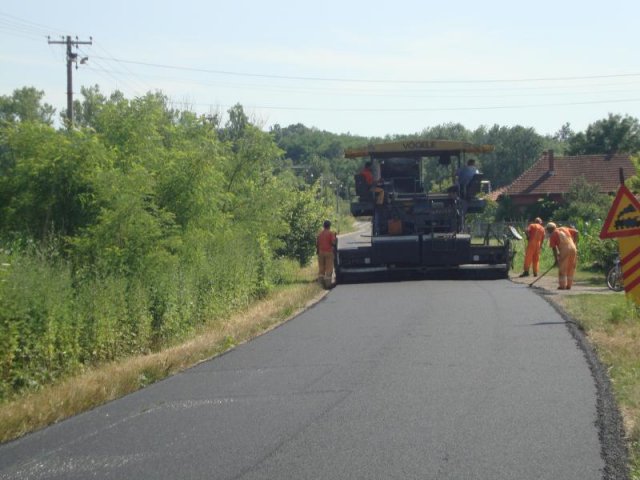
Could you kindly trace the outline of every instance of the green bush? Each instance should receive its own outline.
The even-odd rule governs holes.
[[[319,191],[311,189],[298,190],[291,193],[286,200],[285,218],[289,228],[287,234],[280,236],[283,244],[277,251],[279,255],[286,256],[297,260],[301,266],[307,265],[315,254],[315,243],[317,234],[322,227],[322,222],[329,216],[329,208],[322,206],[321,202],[315,202]]]
[[[599,238],[603,223],[602,221],[589,222],[587,221],[579,220],[574,224],[580,233],[578,245],[579,255],[579,262],[583,268],[590,268],[601,271],[606,271],[612,266],[614,261],[618,254],[618,242],[613,239],[607,239],[603,240]]]
[[[181,341],[205,322],[213,322],[267,294],[278,284],[294,281],[291,258],[305,265],[315,253],[315,236],[328,210],[315,188],[300,189],[294,177],[276,177],[273,168],[282,153],[269,135],[249,123],[240,106],[235,106],[224,129],[187,112],[172,110],[163,95],[152,94],[129,101],[117,92],[108,99],[94,89],[85,93],[81,124],[87,129],[59,130],[38,122],[0,122],[0,270],[0,399],[27,388],[33,388],[87,365],[147,352]]]

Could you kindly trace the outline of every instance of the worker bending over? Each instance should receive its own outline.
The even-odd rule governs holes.
[[[519,277],[525,277],[529,276],[529,271],[532,266],[534,276],[538,276],[540,255],[545,236],[545,229],[541,218],[536,217],[527,229],[526,234],[528,241],[525,255],[523,272]]]
[[[554,255],[555,261],[559,269],[558,279],[559,283],[558,290],[567,290],[571,289],[577,263],[577,250],[576,243],[578,236],[577,230],[569,227],[557,227],[555,223],[551,222],[546,225],[547,234],[549,235],[549,245]]]

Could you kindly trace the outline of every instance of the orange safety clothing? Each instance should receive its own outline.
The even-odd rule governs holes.
[[[372,191],[374,196],[374,200],[376,205],[382,205],[384,202],[384,190],[382,186],[380,181],[378,181],[378,184],[374,186],[375,181],[373,173],[370,168],[364,167],[360,174],[364,179],[367,185],[370,187],[370,191]]]
[[[570,235],[576,247],[578,243],[579,231],[571,227],[563,226],[562,227],[558,227],[558,229],[563,231],[567,234]]]
[[[372,185],[374,181],[374,177],[372,171],[368,168],[364,168],[360,173],[364,178],[366,183],[370,186]]]
[[[329,229],[324,229],[318,234],[316,244],[318,253],[333,252],[333,248],[336,243],[336,234]]]
[[[334,256],[333,252],[320,252],[318,255],[318,274],[319,278],[329,283],[331,282],[334,266]]]
[[[334,266],[334,246],[336,245],[337,239],[336,234],[328,228],[325,228],[318,234],[316,243],[318,258],[318,273],[319,279],[327,288],[331,284]]]
[[[559,227],[554,230],[549,239],[549,246],[553,249],[557,249],[558,253],[558,261],[559,275],[558,279],[559,285],[558,289],[571,289],[577,263],[577,249],[571,233],[567,231],[567,227]]]
[[[534,275],[538,275],[540,254],[545,235],[545,228],[539,223],[531,223],[527,229],[527,236],[528,240],[524,262],[524,272],[529,272],[530,267],[533,267],[533,271]]]

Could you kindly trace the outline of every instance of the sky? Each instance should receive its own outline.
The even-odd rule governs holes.
[[[640,58],[639,45],[640,2],[636,0],[583,1],[541,0],[533,2],[458,0],[335,1],[243,0],[226,1],[104,0],[83,1],[3,0],[0,4],[0,95],[11,95],[15,89],[32,86],[45,92],[45,101],[63,113],[66,108],[66,46],[48,43],[69,35],[86,43],[77,48],[78,58],[89,57],[73,71],[73,98],[80,99],[80,88],[97,85],[106,96],[118,90],[131,99],[157,90],[165,94],[175,107],[206,115],[225,112],[239,102],[253,122],[266,130],[277,124],[283,127],[298,123],[335,133],[374,136],[412,134],[444,123],[459,123],[472,131],[481,126],[528,127],[543,135],[552,135],[568,122],[576,133],[612,113],[640,118]]]

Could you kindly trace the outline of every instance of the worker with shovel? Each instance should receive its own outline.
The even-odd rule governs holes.
[[[523,272],[519,277],[525,277],[529,276],[529,271],[532,266],[533,269],[533,275],[537,277],[539,270],[540,253],[545,236],[545,230],[542,219],[537,216],[527,228],[526,234],[528,241],[525,255]]]
[[[558,290],[567,290],[571,289],[577,263],[577,248],[573,238],[577,238],[577,230],[567,227],[560,227],[559,229],[555,223],[551,222],[546,225],[546,231],[549,236],[549,245],[552,250],[557,265],[559,270],[558,279],[559,283]]]

